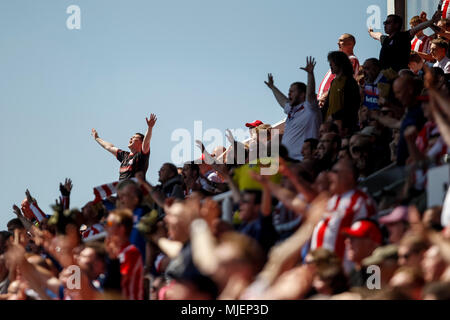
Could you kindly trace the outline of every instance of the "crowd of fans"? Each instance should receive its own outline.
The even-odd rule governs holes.
[[[440,206],[427,206],[427,171],[446,162],[447,147],[450,143],[450,61],[449,57],[450,23],[447,12],[438,11],[429,20],[424,12],[410,20],[410,30],[402,31],[402,17],[390,14],[384,23],[386,35],[369,30],[370,36],[381,43],[379,58],[367,58],[361,65],[354,53],[356,38],[350,34],[343,34],[338,41],[339,50],[327,54],[330,68],[316,91],[314,71],[316,60],[309,56],[303,69],[308,75],[307,84],[296,82],[291,85],[287,96],[275,86],[273,74],[269,74],[266,84],[287,116],[282,131],[260,121],[245,124],[250,130],[250,141],[236,141],[228,130],[230,148],[218,147],[209,153],[200,141],[196,141],[203,157],[186,163],[180,168],[171,163],[164,163],[159,171],[159,185],[153,186],[144,178],[149,164],[151,135],[157,120],[154,114],[149,117],[145,134],[137,133],[130,139],[127,152],[100,138],[96,130],[92,128],[92,138],[121,162],[118,182],[94,188],[95,199],[79,209],[70,208],[71,179],[60,184],[61,197],[52,208],[52,214],[45,214],[28,190],[20,208],[14,204],[13,210],[17,217],[8,222],[6,231],[0,231],[0,300],[75,299],[352,299],[450,299],[450,225],[447,200]],[[368,193],[364,186],[379,170],[402,169],[406,178],[401,186],[388,192]],[[279,167],[275,174],[264,174],[263,169],[275,163]],[[432,37],[422,33],[427,27],[434,31]],[[231,198],[229,210],[222,202]]]

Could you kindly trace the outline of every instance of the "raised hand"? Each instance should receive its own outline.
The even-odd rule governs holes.
[[[205,148],[203,144],[200,140],[195,140],[196,146],[200,149],[203,154],[205,150]]]
[[[26,192],[25,192],[28,203],[30,204],[34,203],[35,205],[36,201],[34,198],[33,199],[28,189],[26,189]]]
[[[96,139],[99,137],[97,131],[93,128],[92,127],[91,134],[95,140]]]
[[[249,171],[249,174],[251,178],[263,185],[265,185],[267,184],[269,180],[268,176],[259,174],[259,173],[253,171]]]
[[[437,10],[433,15],[431,21],[432,19],[433,23],[435,23],[440,20],[441,16],[442,16],[442,12],[439,10]]]
[[[59,189],[60,187],[60,192],[61,192],[63,196],[69,196],[73,186],[70,178],[66,178],[64,184],[60,183]]]
[[[307,66],[299,68],[309,73],[313,73],[316,63],[315,59],[311,56],[310,56],[306,58],[306,65]]]
[[[268,75],[268,81],[265,81],[265,83],[271,90],[274,86],[274,83],[273,76],[270,72]]]
[[[22,217],[23,215],[19,207],[14,204],[12,208],[13,208],[14,213],[16,214],[18,218]]]
[[[152,115],[151,113],[149,120],[146,116],[146,121],[149,128],[153,128],[156,123],[157,119],[156,115],[152,113]]]
[[[226,136],[228,140],[231,144],[232,145],[234,144],[235,140],[230,130],[228,128],[226,131]]]

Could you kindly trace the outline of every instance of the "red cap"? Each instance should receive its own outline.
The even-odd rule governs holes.
[[[254,128],[259,126],[259,125],[263,124],[263,122],[259,120],[257,120],[252,123],[246,123],[245,126],[250,128]]]
[[[342,232],[352,237],[359,238],[368,238],[377,243],[382,244],[382,236],[381,231],[376,224],[367,220],[361,220],[353,223],[350,228],[343,228]]]

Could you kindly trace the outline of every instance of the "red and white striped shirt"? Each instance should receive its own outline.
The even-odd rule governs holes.
[[[450,0],[444,0],[442,4],[442,18],[445,19],[450,19]]]
[[[323,247],[336,253],[339,257],[343,258],[345,250],[345,235],[342,234],[342,229],[351,226],[353,222],[359,219],[371,217],[376,214],[376,204],[367,194],[362,191],[357,189],[353,189],[341,195],[335,195],[328,201],[327,208],[327,212],[325,216],[316,226],[313,232],[311,243],[311,250]]]
[[[417,34],[411,41],[411,50],[416,52],[425,53],[427,54],[430,53],[431,39],[431,38],[426,35],[422,35],[421,37],[417,37]]]
[[[322,95],[328,92],[330,88],[331,84],[335,77],[335,75],[331,73],[331,69],[330,71],[329,69],[319,86],[317,97],[319,100],[322,96]],[[353,68],[355,78],[358,74],[360,65],[359,61],[356,56],[352,55],[349,58]]]
[[[131,244],[130,244],[123,248],[118,257],[119,257],[120,262],[121,284],[122,294],[126,299],[131,300],[143,300],[144,296],[144,291],[143,287],[144,281],[144,269],[141,255],[138,248]]]

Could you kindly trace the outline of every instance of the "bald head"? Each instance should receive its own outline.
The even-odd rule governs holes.
[[[406,75],[402,76],[401,76],[394,81],[393,88],[394,93],[396,98],[401,102],[404,107],[408,107],[409,106],[414,102],[415,98],[415,84],[414,80],[411,76]]]
[[[339,50],[347,54],[347,55],[351,55],[353,54],[353,50],[356,43],[355,37],[352,35],[347,33],[343,33],[339,38],[338,43]]]

